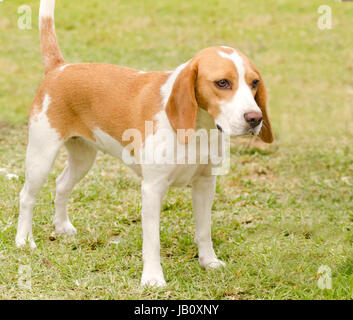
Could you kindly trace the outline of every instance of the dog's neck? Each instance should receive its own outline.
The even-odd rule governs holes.
[[[207,130],[214,129],[216,128],[214,119],[207,111],[202,108],[198,107],[197,117],[196,122],[196,130],[201,129],[205,129]]]

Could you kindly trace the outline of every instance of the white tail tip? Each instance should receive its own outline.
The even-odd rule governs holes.
[[[54,18],[55,0],[42,0],[40,1],[40,5],[39,16],[42,17],[50,17]]]

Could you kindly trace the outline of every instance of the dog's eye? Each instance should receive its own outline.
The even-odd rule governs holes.
[[[260,80],[256,79],[252,81],[251,85],[252,89],[256,89],[258,87],[259,81]]]
[[[231,89],[231,85],[230,81],[226,79],[223,79],[215,82],[216,87],[220,88],[221,89]]]

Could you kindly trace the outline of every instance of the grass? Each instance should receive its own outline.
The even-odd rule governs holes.
[[[187,60],[199,50],[208,46],[221,44],[237,47],[250,56],[262,72],[269,90],[271,116],[276,135],[276,143],[268,147],[256,140],[237,138],[232,141],[231,172],[218,178],[213,215],[213,235],[215,250],[227,266],[221,270],[207,272],[199,268],[193,236],[194,232],[190,189],[171,189],[164,202],[161,217],[161,256],[167,284],[164,289],[141,289],[139,283],[142,270],[139,179],[118,161],[108,156],[100,154],[92,170],[73,192],[69,206],[71,219],[79,232],[73,239],[55,235],[52,225],[54,208],[55,178],[65,166],[66,154],[62,151],[36,205],[34,219],[34,236],[39,249],[17,249],[14,244],[18,211],[18,195],[24,181],[24,164],[27,111],[42,76],[37,23],[38,1],[26,0],[32,11],[32,30],[20,30],[17,26],[17,10],[23,1],[15,0],[0,3],[0,169],[0,298],[8,299],[353,299],[353,293],[353,144],[353,93],[351,35],[353,8],[351,3],[326,2],[332,7],[333,25],[332,30],[320,30],[317,25],[319,1],[298,2],[293,0],[274,1],[184,0],[175,1],[133,0],[109,1],[87,0],[85,6],[69,0],[58,1],[56,13],[58,40],[68,62],[91,61],[113,63],[148,70],[169,70]],[[322,290],[317,286],[318,267],[328,265],[332,271],[332,290]],[[31,290],[19,289],[20,266],[31,266]],[[7,180],[5,172],[18,174],[19,179]]]

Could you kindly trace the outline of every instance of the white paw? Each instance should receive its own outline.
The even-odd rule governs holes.
[[[70,221],[64,221],[66,222],[56,223],[54,221],[55,229],[56,233],[59,234],[71,235],[75,235],[77,232],[76,228],[72,225]]]
[[[163,274],[149,274],[143,273],[141,281],[141,286],[158,287],[164,287],[166,284]]]
[[[36,245],[34,241],[31,237],[28,238],[24,237],[18,237],[16,236],[15,242],[17,247],[20,248],[26,246],[27,243],[29,243],[29,244],[32,249],[36,248]]]
[[[215,269],[226,266],[225,265],[225,263],[220,260],[215,258],[213,259],[205,259],[199,258],[199,263],[203,268],[208,269]]]

